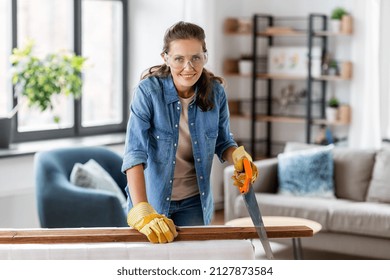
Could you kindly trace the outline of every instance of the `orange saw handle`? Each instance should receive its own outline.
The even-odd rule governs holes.
[[[243,186],[239,188],[239,189],[242,194],[246,194],[249,190],[253,174],[250,161],[246,158],[243,159],[243,163],[245,174],[245,180]]]

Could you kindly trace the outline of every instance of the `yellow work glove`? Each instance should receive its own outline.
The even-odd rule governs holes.
[[[163,215],[157,213],[154,209],[149,203],[145,202],[140,202],[132,208],[128,214],[127,219],[128,225],[136,229],[141,233],[147,236],[148,240],[153,243],[163,243],[172,242],[178,234],[175,226],[172,220]]]
[[[251,183],[254,183],[258,176],[258,171],[256,165],[253,164],[252,158],[245,150],[243,146],[239,146],[232,154],[232,156],[235,170],[233,175],[232,178],[235,182],[233,184],[239,188],[243,186],[246,176],[245,178],[245,173],[243,163],[243,159],[246,158],[250,161],[252,170],[252,176]]]

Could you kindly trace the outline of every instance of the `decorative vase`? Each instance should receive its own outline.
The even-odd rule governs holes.
[[[0,149],[8,149],[10,144],[12,140],[12,118],[0,118],[0,132],[1,130],[0,137]]]
[[[239,66],[239,73],[244,75],[253,73],[252,72],[252,61],[250,60],[240,60],[239,63],[238,68]]]
[[[348,105],[341,105],[339,108],[339,121],[342,123],[349,124],[351,121],[351,107]]]
[[[338,113],[338,108],[331,107],[327,107],[326,110],[326,117],[327,121],[332,123],[335,122],[336,122]]]
[[[351,34],[353,31],[353,19],[351,15],[343,15],[343,16],[341,20],[340,32],[344,34]]]
[[[340,33],[341,26],[341,22],[340,20],[332,19],[330,21],[330,31],[333,33]]]
[[[352,76],[352,62],[348,61],[346,61],[341,64],[341,69],[340,74],[342,78],[346,79],[350,79]]]

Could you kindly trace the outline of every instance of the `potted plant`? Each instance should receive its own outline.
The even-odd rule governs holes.
[[[12,64],[11,73],[12,71],[12,80],[15,90],[15,95],[19,98],[18,104],[5,118],[1,118],[0,125],[0,129],[2,132],[0,136],[0,148],[8,148],[11,139],[12,127],[12,119],[22,104],[26,102],[29,107],[37,107],[41,112],[54,109],[53,96],[63,95],[67,96],[71,95],[76,99],[81,98],[82,88],[82,81],[81,74],[85,64],[86,58],[76,55],[71,52],[65,52],[51,53],[42,58],[33,54],[34,42],[30,39],[24,47],[13,49],[10,59]],[[57,115],[53,113],[53,121],[58,124],[61,118]]]
[[[327,121],[331,122],[335,122],[337,119],[338,109],[340,104],[339,100],[335,97],[334,96],[330,98],[327,103],[326,114]]]
[[[11,137],[12,135],[12,124],[13,126],[12,118],[9,118],[8,116],[6,117],[0,117],[0,132],[1,130],[0,137],[0,149],[7,149],[12,139]]]
[[[22,103],[25,99],[29,107],[36,107],[43,111],[54,109],[53,97],[57,95],[63,95],[67,96],[71,95],[76,99],[81,98],[82,88],[82,81],[81,74],[85,64],[86,58],[76,55],[71,52],[64,51],[56,53],[50,53],[41,58],[33,54],[34,42],[29,40],[23,48],[14,48],[10,58],[12,65],[12,82],[15,88],[15,92],[16,96],[22,99]],[[54,114],[53,118],[56,123],[60,122],[60,117]],[[11,112],[11,117],[18,111],[18,106]]]
[[[329,61],[328,68],[328,75],[335,76],[339,75],[339,69],[338,62],[335,60],[333,59]]]
[[[331,29],[329,29],[333,32],[338,33],[341,31],[341,20],[343,16],[347,14],[346,10],[345,9],[340,7],[336,7],[336,8],[332,10],[331,17],[330,25]]]

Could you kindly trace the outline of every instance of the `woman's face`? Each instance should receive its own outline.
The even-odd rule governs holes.
[[[202,43],[195,39],[186,39],[182,40],[176,40],[171,42],[168,54],[163,55],[165,62],[169,65],[175,86],[179,94],[183,97],[188,97],[193,94],[192,89],[193,85],[197,82],[201,75],[204,65],[207,61],[206,54],[203,52]]]

